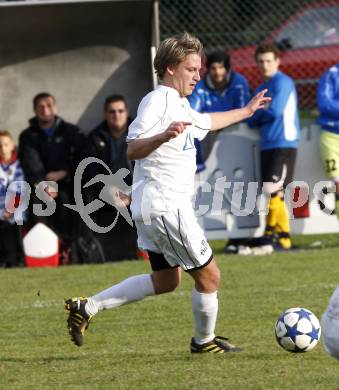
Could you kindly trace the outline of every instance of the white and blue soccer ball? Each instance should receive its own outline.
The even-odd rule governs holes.
[[[303,308],[290,308],[282,313],[275,324],[275,333],[276,339],[280,346],[289,352],[298,353],[311,351],[317,344],[321,335],[321,327],[318,319],[310,310]]]

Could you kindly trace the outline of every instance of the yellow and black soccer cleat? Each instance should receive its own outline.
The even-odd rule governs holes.
[[[191,352],[194,353],[214,353],[219,354],[231,352],[238,352],[242,351],[242,348],[238,347],[235,346],[228,342],[228,339],[224,337],[218,336],[216,336],[213,340],[207,343],[201,345],[197,344],[194,340],[194,338],[192,338],[191,343]]]
[[[87,302],[86,298],[79,297],[77,298],[72,298],[65,301],[65,308],[69,313],[67,321],[67,327],[72,340],[77,346],[82,346],[84,341],[83,339],[84,333],[87,328],[92,317],[87,314],[85,310],[85,305]]]

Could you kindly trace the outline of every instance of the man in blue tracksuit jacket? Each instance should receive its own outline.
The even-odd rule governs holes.
[[[232,71],[230,65],[230,58],[227,53],[220,51],[215,51],[207,56],[206,67],[207,65],[207,73],[205,77],[198,82],[192,94],[188,97],[191,107],[199,112],[205,113],[208,112],[219,112],[244,107],[250,99],[249,87],[246,79],[240,74]],[[197,173],[205,169],[200,142],[195,139],[195,145],[197,149]]]
[[[317,104],[320,115],[317,120],[322,129],[320,136],[320,153],[324,168],[328,178],[334,182],[336,186],[336,203],[335,210],[338,220],[339,218],[339,64],[336,64],[324,73],[320,79],[318,84],[317,99]]]
[[[291,249],[291,243],[288,212],[284,200],[284,189],[292,180],[300,137],[300,130],[297,103],[297,94],[293,80],[279,70],[281,52],[272,44],[263,44],[258,47],[255,54],[257,65],[264,82],[256,89],[255,93],[264,89],[268,90],[267,95],[273,99],[270,105],[259,113],[254,114],[248,121],[249,126],[260,128],[261,166],[263,186],[263,191],[270,195],[269,205],[264,238],[263,242],[274,244],[277,249]],[[273,241],[277,235],[277,243]]]

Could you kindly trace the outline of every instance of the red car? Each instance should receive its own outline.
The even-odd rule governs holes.
[[[311,109],[316,107],[316,86],[320,76],[326,69],[339,62],[339,0],[321,2],[306,7],[288,18],[284,24],[263,41],[266,42],[273,42],[284,51],[281,61],[280,69],[294,79],[298,90],[299,104],[299,109]],[[247,78],[252,89],[255,89],[262,81],[258,72],[255,61],[254,56],[256,45],[234,49],[229,51],[232,63],[232,68],[236,71],[242,74]]]

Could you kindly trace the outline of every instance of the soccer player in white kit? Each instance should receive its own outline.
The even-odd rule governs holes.
[[[195,327],[194,336],[191,341],[191,353],[209,352],[214,353],[236,352],[242,350],[228,342],[226,338],[215,335],[215,330],[218,308],[217,292],[220,279],[220,273],[210,247],[195,217],[192,202],[196,164],[196,150],[194,146],[194,138],[203,139],[209,130],[213,131],[223,128],[252,116],[255,111],[265,106],[270,100],[263,91],[254,97],[245,107],[225,112],[202,114],[191,109],[186,96],[191,94],[200,77],[201,59],[203,51],[202,45],[198,39],[184,32],[179,38],[172,37],[164,40],[160,45],[154,61],[154,67],[162,84],[143,98],[139,106],[136,118],[129,127],[127,156],[131,160],[135,160],[133,181],[135,185],[132,195],[131,212],[137,227],[139,246],[148,251],[152,273],[133,276],[89,298],[71,298],[66,301],[66,308],[69,312],[68,327],[72,341],[80,347],[83,343],[83,337],[92,317],[100,311],[143,299],[147,296],[171,292],[180,284],[181,269],[189,273],[195,281],[191,297]]]

